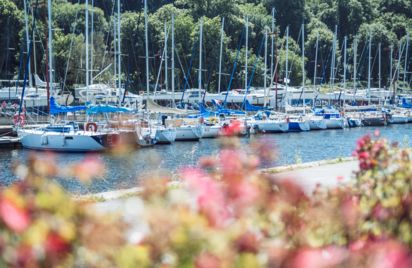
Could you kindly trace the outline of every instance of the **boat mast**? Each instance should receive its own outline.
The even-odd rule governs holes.
[[[248,16],[246,16],[246,25],[245,23],[246,31],[246,42],[245,47],[246,45],[245,54],[245,90],[247,90],[248,84],[248,34],[249,36],[248,30],[249,32],[248,25]]]
[[[315,106],[315,96],[316,86],[317,68],[318,53],[319,37],[319,32],[317,32],[316,44],[315,55],[314,75],[313,83],[314,87],[313,91],[314,91],[313,95],[312,106]]]
[[[35,32],[35,28],[33,28],[32,30],[32,34],[33,42],[32,40],[33,52],[33,57],[34,73],[37,74],[37,70],[36,55],[36,45]],[[32,6],[31,10],[32,16],[32,25],[34,25],[34,23],[33,23],[35,19],[34,9]],[[36,89],[36,94],[38,91],[38,87],[39,86],[35,85]]]
[[[114,58],[114,62],[113,66],[114,70],[114,86],[116,89],[117,85],[117,56],[118,58],[117,51],[117,34],[116,19],[115,14],[113,9],[113,40]],[[106,104],[108,100],[106,97]]]
[[[25,29],[27,50],[27,54],[28,53],[30,46],[29,32],[28,23],[27,5],[26,1],[28,0],[23,0],[24,6],[24,11]],[[28,67],[29,79],[29,86],[31,87],[33,86],[32,77],[31,69],[31,65],[30,63]],[[33,15],[34,17],[34,14]]]
[[[87,98],[86,96],[87,103],[89,100],[89,33],[88,29],[89,23],[88,2],[88,0],[85,0],[85,39],[86,51],[85,50],[86,57],[85,63],[86,65],[86,92]]]
[[[221,84],[222,66],[222,61],[223,49],[223,45],[224,29],[225,19],[224,17],[222,18],[221,33],[220,48],[219,65],[218,85],[218,93],[220,93],[221,89]]]
[[[345,36],[344,39],[344,64],[343,69],[344,67],[343,82],[343,89],[346,97],[346,84],[347,68],[347,36]],[[342,101],[345,102],[345,100]]]
[[[267,88],[267,47],[268,49],[267,45],[268,33],[267,29],[265,29],[265,45],[264,52],[265,56],[264,61],[264,107],[268,106],[267,105],[267,95],[268,97]]]
[[[270,86],[272,84],[272,80],[274,76],[274,44],[275,26],[275,8],[272,8],[272,16],[271,33],[271,70],[270,74],[271,80]]]
[[[198,85],[199,93],[198,100],[200,104],[202,98],[201,94],[202,90],[202,52],[203,34],[203,18],[201,18],[200,21],[200,28],[199,47],[199,62],[198,81]]]
[[[354,99],[355,101],[356,93],[356,88],[357,65],[357,41],[356,36],[353,41],[354,64],[353,77],[353,81]]]
[[[393,71],[393,45],[391,45],[390,48],[390,81],[389,88],[392,88]]]
[[[93,83],[93,49],[94,45],[93,47],[94,42],[93,38],[94,34],[94,0],[92,0],[91,5],[92,5],[91,20],[91,29],[90,46],[90,72],[91,70],[90,81],[92,85]]]
[[[52,49],[52,37],[53,39],[52,32],[52,7],[51,0],[48,0],[48,33],[49,37],[48,41],[49,53],[49,77],[50,89],[50,93],[54,93],[53,82],[53,65],[52,58],[53,60]]]
[[[378,84],[379,82],[379,91],[380,93],[382,89],[381,88],[381,43],[379,43],[378,46],[378,52],[379,64],[378,68],[379,78]],[[381,95],[379,98],[379,106],[381,103]]]
[[[305,78],[306,80],[305,73],[305,40],[304,23],[302,23],[302,56],[301,54],[302,58],[302,93],[304,93],[305,87]],[[303,96],[303,108],[304,106],[305,108],[305,96]],[[306,109],[304,108],[304,113],[306,112]]]
[[[145,108],[147,112],[148,109],[149,93],[149,58],[148,39],[148,25],[147,6],[147,0],[144,0],[144,5],[145,31],[145,47],[146,73],[146,89],[147,93],[146,100],[146,104]]]
[[[172,31],[171,35],[172,41],[171,39],[172,45],[172,57],[171,62],[172,66],[171,68],[172,74],[171,72],[172,78],[172,100],[172,106],[174,109],[175,105],[175,46],[174,27],[174,14],[172,14],[172,19],[171,17],[172,23],[172,27],[171,31]]]
[[[407,85],[405,84],[407,80],[407,74],[408,58],[409,42],[410,37],[409,36],[409,32],[407,32],[406,43],[405,57],[404,72],[404,78],[403,82],[405,87]]]
[[[121,11],[120,0],[118,0],[117,3],[117,35],[118,41],[117,39],[118,51],[118,93],[119,95],[121,91]],[[119,102],[120,100],[120,94],[119,96]]]
[[[332,91],[332,93],[334,89],[335,71],[335,67],[336,55],[336,51],[337,33],[337,25],[335,25],[335,30],[333,38],[332,53],[331,69],[330,76],[330,82]]]
[[[378,69],[379,77],[379,90],[381,90],[381,43],[379,43],[378,46],[378,55],[379,65],[378,67],[379,71]]]
[[[288,88],[289,80],[288,76],[289,70],[288,71],[289,65],[288,67],[289,47],[289,26],[287,26],[286,31],[286,51],[285,76],[285,91],[284,96],[285,110],[286,108],[286,101],[287,103],[286,97],[288,93]]]
[[[167,92],[168,88],[168,41],[167,24],[165,20],[164,26],[165,42],[164,52],[165,68],[165,89]]]
[[[369,41],[368,58],[368,105],[370,105],[371,97],[371,92],[370,94],[371,86],[371,48],[372,48],[371,44],[372,40],[372,35],[370,31],[369,36]]]

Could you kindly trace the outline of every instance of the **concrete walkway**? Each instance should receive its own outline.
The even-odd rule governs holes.
[[[353,179],[354,172],[358,170],[358,162],[350,158],[342,160],[331,160],[308,163],[297,165],[287,166],[264,170],[261,172],[272,173],[279,180],[289,179],[302,186],[307,194],[311,194],[318,184],[328,188],[336,186],[340,183],[348,182],[352,177]],[[134,194],[138,194],[142,191],[142,187],[137,187],[133,188],[99,193],[79,196],[74,197],[78,199],[83,199],[101,201],[113,200],[121,198],[133,196]],[[171,184],[178,184],[178,182],[174,182]]]
[[[289,179],[302,186],[306,193],[311,194],[315,188],[317,184],[326,187],[330,188],[336,186],[340,183],[344,183],[347,182],[354,177],[354,173],[358,170],[358,162],[353,160],[339,163],[322,165],[316,165],[308,167],[300,168],[293,170],[280,172],[275,175],[278,180]]]

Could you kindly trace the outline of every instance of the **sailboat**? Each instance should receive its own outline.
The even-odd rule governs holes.
[[[18,128],[17,133],[24,148],[39,150],[46,150],[62,152],[80,152],[101,151],[113,145],[111,141],[116,140],[119,134],[114,132],[110,133],[105,133],[98,131],[96,123],[89,123],[85,126],[85,130],[81,130],[78,123],[71,121],[63,121],[59,123],[52,122],[45,127],[30,129]],[[57,105],[54,97],[50,97],[50,115],[66,114],[74,112],[87,110],[87,106],[79,106],[69,107]],[[48,51],[51,60],[52,43],[51,18],[52,20],[51,0],[48,0],[48,16],[49,38]],[[53,82],[52,77],[52,61],[49,59],[49,81]],[[88,18],[88,1],[86,0],[86,22]],[[26,59],[29,66],[31,50],[30,49]],[[27,77],[28,68],[25,69],[25,81]],[[23,89],[22,96],[24,96],[24,84]],[[87,38],[86,40],[86,50],[87,48]]]
[[[111,140],[113,140],[113,136],[117,136],[117,133],[102,133],[92,126],[86,126],[86,130],[81,130],[78,123],[71,121],[69,122],[63,121],[60,123],[51,123],[44,127],[32,129],[22,128],[18,128],[17,131],[18,136],[23,147],[28,149],[64,152],[80,152],[101,151],[111,146]],[[53,97],[50,98],[50,114],[54,115],[61,114],[65,114],[73,112],[85,110],[85,106],[66,107],[57,105]]]

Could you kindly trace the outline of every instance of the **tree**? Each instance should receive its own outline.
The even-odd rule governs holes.
[[[0,3],[0,29],[3,29],[0,33],[0,44],[1,48],[0,57],[0,70],[3,74],[3,78],[7,79],[11,79],[12,70],[16,67],[17,61],[15,56],[20,50],[20,46],[24,44],[23,39],[18,34],[22,28],[23,24],[23,14],[12,1],[8,0],[2,0]]]
[[[276,9],[276,15],[277,23],[280,27],[281,30],[284,30],[289,24],[290,28],[290,32],[292,37],[298,37],[299,31],[301,24],[305,19],[305,0],[265,0],[264,4],[267,8],[269,15],[273,7]]]

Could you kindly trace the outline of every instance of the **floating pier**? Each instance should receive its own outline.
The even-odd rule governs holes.
[[[0,148],[19,148],[21,147],[20,140],[18,137],[7,136],[4,136],[0,137]]]

